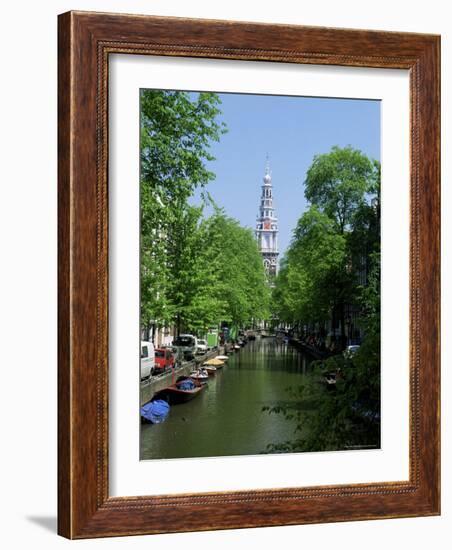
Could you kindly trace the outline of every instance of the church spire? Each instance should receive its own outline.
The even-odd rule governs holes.
[[[273,203],[273,197],[272,178],[268,153],[266,159],[265,172],[261,189],[261,194],[259,210],[256,225],[256,237],[260,251],[262,255],[265,268],[267,275],[272,277],[276,275],[278,270],[278,220],[275,214]]]

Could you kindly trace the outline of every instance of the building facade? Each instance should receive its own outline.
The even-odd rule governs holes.
[[[264,266],[269,280],[276,276],[278,269],[278,220],[276,216],[273,204],[273,190],[271,173],[268,158],[267,159],[265,173],[261,190],[259,213],[257,217],[255,233],[259,249],[262,255]]]

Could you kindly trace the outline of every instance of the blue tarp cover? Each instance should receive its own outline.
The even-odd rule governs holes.
[[[195,388],[197,386],[196,385],[192,380],[188,379],[187,379],[177,383],[177,388],[181,390],[191,390]]]
[[[155,400],[147,403],[141,407],[141,416],[153,423],[156,424],[163,422],[167,417],[169,413],[170,407],[166,401],[162,400]]]

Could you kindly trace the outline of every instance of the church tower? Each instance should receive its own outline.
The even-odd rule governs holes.
[[[269,163],[268,155],[261,193],[259,212],[256,224],[256,237],[259,249],[262,255],[264,265],[267,275],[270,279],[276,275],[278,270],[278,221],[273,206],[273,195],[272,180]]]

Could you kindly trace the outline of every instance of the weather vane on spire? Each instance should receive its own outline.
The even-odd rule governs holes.
[[[266,156],[266,163],[265,174],[271,175],[270,174],[270,166],[269,155],[267,151]]]

